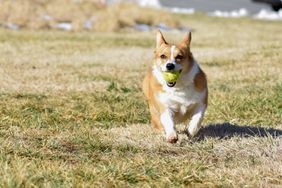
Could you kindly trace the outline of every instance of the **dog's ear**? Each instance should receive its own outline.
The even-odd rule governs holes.
[[[167,44],[167,43],[164,38],[162,32],[159,30],[157,30],[156,43],[156,48],[158,48],[163,44]]]
[[[192,35],[190,31],[184,38],[182,42],[182,44],[186,46],[186,47],[190,47],[190,42],[191,44]]]

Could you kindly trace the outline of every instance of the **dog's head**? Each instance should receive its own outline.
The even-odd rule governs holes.
[[[157,69],[162,72],[179,72],[182,74],[189,72],[191,68],[193,63],[193,59],[192,54],[190,50],[191,36],[191,32],[188,33],[184,38],[182,42],[176,45],[171,44],[167,43],[163,35],[159,29],[157,32],[156,42],[155,57],[155,59],[154,64]],[[175,85],[175,83],[166,83],[171,87]]]

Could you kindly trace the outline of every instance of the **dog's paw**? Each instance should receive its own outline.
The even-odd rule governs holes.
[[[172,143],[172,144],[177,142],[178,140],[178,138],[177,133],[173,132],[174,133],[171,133],[166,136],[166,140],[168,143]]]
[[[192,138],[196,136],[200,128],[200,126],[198,125],[190,125],[187,129],[187,136]]]

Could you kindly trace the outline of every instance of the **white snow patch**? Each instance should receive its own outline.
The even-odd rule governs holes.
[[[281,9],[277,12],[268,10],[262,9],[259,13],[254,16],[254,18],[258,19],[273,20],[282,20],[282,9]]]
[[[149,25],[145,24],[135,24],[134,27],[136,30],[143,31],[151,31],[152,29]]]
[[[209,14],[209,15],[219,17],[232,17],[236,18],[241,17],[248,16],[248,11],[244,8],[242,8],[238,10],[229,11],[231,12],[225,11],[223,11],[217,10]]]
[[[16,24],[12,23],[7,23],[6,22],[5,27],[12,30],[19,30],[20,28],[20,26]]]
[[[162,8],[162,6],[159,0],[104,0],[106,4],[117,3],[125,2],[136,3],[140,6],[145,7],[158,8]]]
[[[93,28],[93,25],[96,19],[96,17],[94,16],[88,19],[84,22],[84,28],[90,30]]]
[[[194,14],[195,13],[195,9],[193,8],[184,8],[175,7],[171,8],[165,8],[171,12],[175,13],[188,14]]]
[[[54,28],[59,29],[65,30],[69,31],[73,29],[73,27],[71,23],[63,22],[61,23],[60,23],[53,25]]]
[[[51,16],[46,14],[47,15],[44,15],[40,17],[41,19],[49,21],[54,20],[55,19]]]
[[[137,0],[137,3],[141,6],[145,7],[160,8],[162,7],[161,2],[160,4],[159,0]]]

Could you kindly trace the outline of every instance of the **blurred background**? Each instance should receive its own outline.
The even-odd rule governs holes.
[[[244,17],[248,16],[255,19],[282,20],[282,13],[281,9],[282,4],[281,0],[173,0],[175,1],[167,0],[0,0],[0,26],[8,29],[17,30],[26,28],[31,29],[50,29],[74,31],[89,30],[87,31],[108,32],[133,31],[136,30],[147,31],[159,28],[166,31],[185,30],[189,29],[180,25],[168,12],[188,14],[195,14],[199,13],[206,14],[210,16],[227,17]]]

